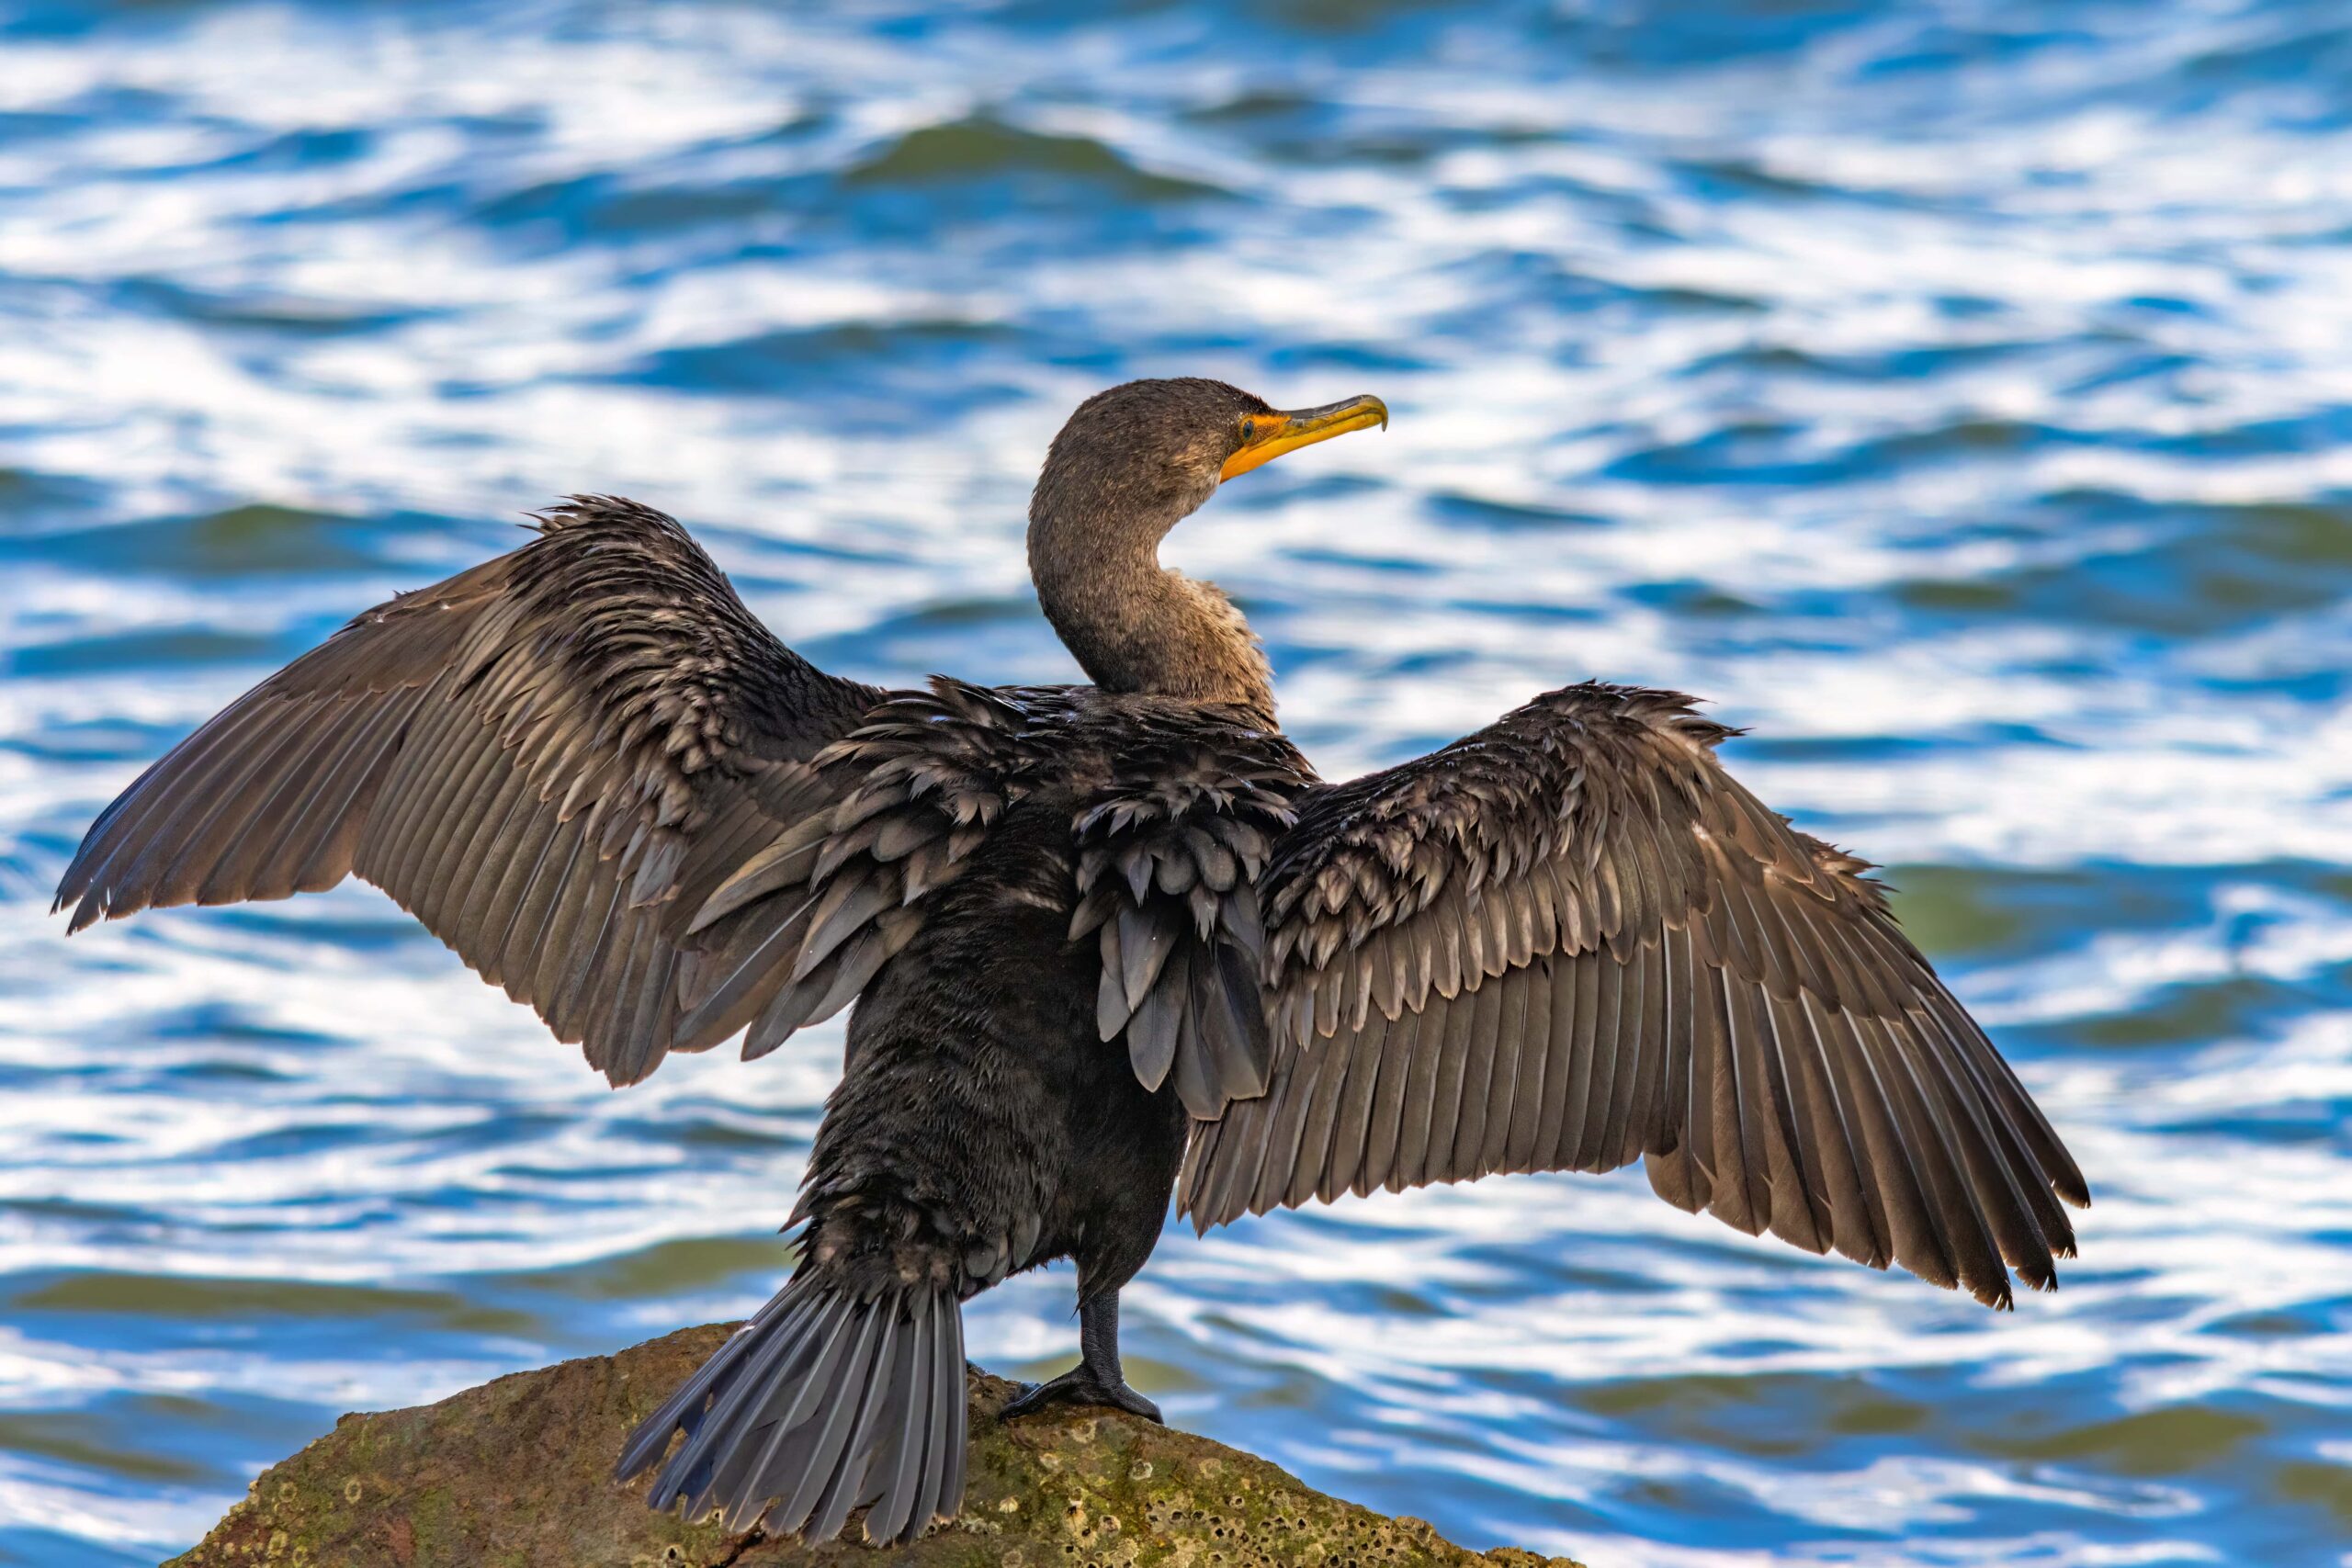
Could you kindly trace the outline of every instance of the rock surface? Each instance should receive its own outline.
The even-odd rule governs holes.
[[[609,1475],[624,1434],[724,1339],[727,1326],[683,1330],[610,1358],[589,1358],[497,1380],[428,1407],[343,1417],[333,1432],[264,1473],[204,1541],[166,1568],[747,1568],[790,1564],[1028,1565],[1065,1564],[1363,1565],[1508,1564],[1521,1568],[1575,1564],[1503,1547],[1482,1556],[1449,1543],[1420,1519],[1391,1519],[1314,1492],[1268,1461],[1117,1413],[1059,1410],[1005,1425],[993,1418],[1016,1385],[977,1371],[970,1381],[973,1444],[964,1515],[913,1545],[883,1552],[848,1540],[815,1548],[654,1514],[643,1506],[647,1480],[620,1486]]]

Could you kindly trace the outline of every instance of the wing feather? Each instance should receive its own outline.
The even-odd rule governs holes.
[[[1465,998],[1471,1004],[1458,1010],[1466,1015],[1465,1037],[1462,1053],[1461,1079],[1447,1167],[1451,1179],[1470,1179],[1480,1174],[1479,1164],[1484,1145],[1487,1111],[1495,1073],[1502,987],[1482,984]],[[1480,923],[1475,917],[1464,920],[1465,931],[1476,931]]]
[[[1170,1081],[1192,1115],[1205,1120],[1265,1091],[1272,1028],[1291,1027],[1283,1018],[1270,1019],[1257,983],[1264,942],[1255,888],[1275,836],[1290,826],[1289,798],[1310,776],[1295,750],[1249,710],[1097,694],[1091,705],[1108,723],[1084,734],[1102,746],[1095,780],[1078,795],[1072,829],[1079,858],[1071,937],[1095,936],[1101,965],[1096,1002],[1097,1029],[1105,1043],[1123,1038],[1139,1082],[1153,1089]],[[1373,978],[1368,969],[1329,970],[1295,1001],[1299,1040],[1319,1021],[1336,1030],[1344,1010],[1356,1029],[1364,1027]],[[1321,1168],[1302,1176],[1311,1191]]]
[[[1334,1115],[1329,1148],[1315,1194],[1326,1202],[1353,1189],[1368,1149],[1370,1111],[1379,1077],[1388,1022],[1383,1018],[1375,1027],[1355,1030],[1333,1044],[1345,1050],[1348,1070],[1334,1095]]]
[[[623,500],[585,496],[543,514],[539,536],[520,549],[368,612],[222,712],[143,773],[92,826],[59,887],[75,927],[150,908],[277,898],[331,886],[354,871],[382,887],[485,976],[529,1004],[618,1083],[649,1073],[675,1041],[692,900],[682,897],[689,869],[712,870],[704,836],[722,836],[729,854],[749,855],[824,804],[808,787],[811,757],[851,729],[885,694],[821,673],[780,645],[748,614],[711,561],[671,518]],[[779,916],[772,907],[739,916],[753,926]]]
[[[1260,881],[1272,1050],[1264,1099],[1238,1100],[1199,1129],[1180,1186],[1180,1204],[1201,1228],[1265,1206],[1509,1171],[1614,1168],[1642,1157],[1661,1197],[1747,1232],[1912,1272],[2007,1305],[2010,1274],[2046,1288],[2075,1241],[2061,1201],[2087,1201],[2078,1169],[2006,1063],[1895,925],[1865,863],[1797,832],[1724,773],[1713,751],[1728,731],[1698,717],[1679,694],[1589,685],[1552,693],[1464,741],[1382,774],[1306,791]]]
[[[1362,1193],[1401,1185],[1396,1179],[1400,1156],[1401,1117],[1410,1091],[1402,1087],[1408,1082],[1415,1057],[1417,1037],[1427,1020],[1427,1014],[1404,1010],[1392,1021],[1384,1019],[1381,1074],[1383,1089],[1372,1100],[1366,1135],[1366,1152],[1354,1190]]]

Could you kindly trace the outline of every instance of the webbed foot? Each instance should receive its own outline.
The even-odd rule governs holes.
[[[1024,1385],[1024,1390],[999,1412],[1000,1420],[1010,1420],[1038,1412],[1056,1403],[1118,1408],[1157,1424],[1165,1424],[1159,1407],[1121,1380],[1102,1381],[1083,1364],[1042,1384]]]

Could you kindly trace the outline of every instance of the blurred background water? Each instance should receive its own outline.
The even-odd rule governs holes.
[[[748,1311],[777,1278],[781,1222],[839,1056],[835,1029],[755,1065],[684,1058],[619,1095],[369,889],[63,935],[46,896],[93,812],[175,738],[361,607],[515,544],[514,513],[574,489],[625,491],[688,518],[779,633],[824,665],[865,678],[1071,679],[1024,581],[1022,511],[1045,441],[1082,394],[1135,374],[1215,373],[1295,405],[1376,390],[1396,424],[1251,476],[1177,536],[1170,558],[1234,589],[1271,644],[1292,730],[1334,777],[1417,753],[1544,688],[1591,674],[1690,689],[1753,734],[1727,754],[1769,800],[1891,866],[1904,918],[1986,1021],[2079,1155],[2099,1197],[2064,1291],[2007,1314],[1679,1214],[1620,1176],[1502,1179],[1169,1236],[1128,1303],[1130,1368],[1175,1420],[1479,1547],[1507,1541],[1615,1564],[2315,1564],[2352,1553],[2352,27],[2339,0],[2000,5],[1985,0],[1567,0],[1464,8],[1379,0],[580,6],[0,2],[0,1562],[141,1563],[192,1542],[256,1472],[355,1408],[417,1404],[499,1373]],[[1035,1376],[1074,1351],[1066,1270],[996,1292],[972,1315],[977,1357]]]

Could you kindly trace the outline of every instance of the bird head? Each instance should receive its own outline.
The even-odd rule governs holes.
[[[1284,411],[1225,382],[1198,378],[1135,380],[1098,393],[1079,405],[1052,443],[1033,500],[1031,523],[1144,532],[1151,544],[1207,500],[1219,484],[1300,447],[1387,421],[1388,410],[1377,397],[1361,396],[1307,410]]]

